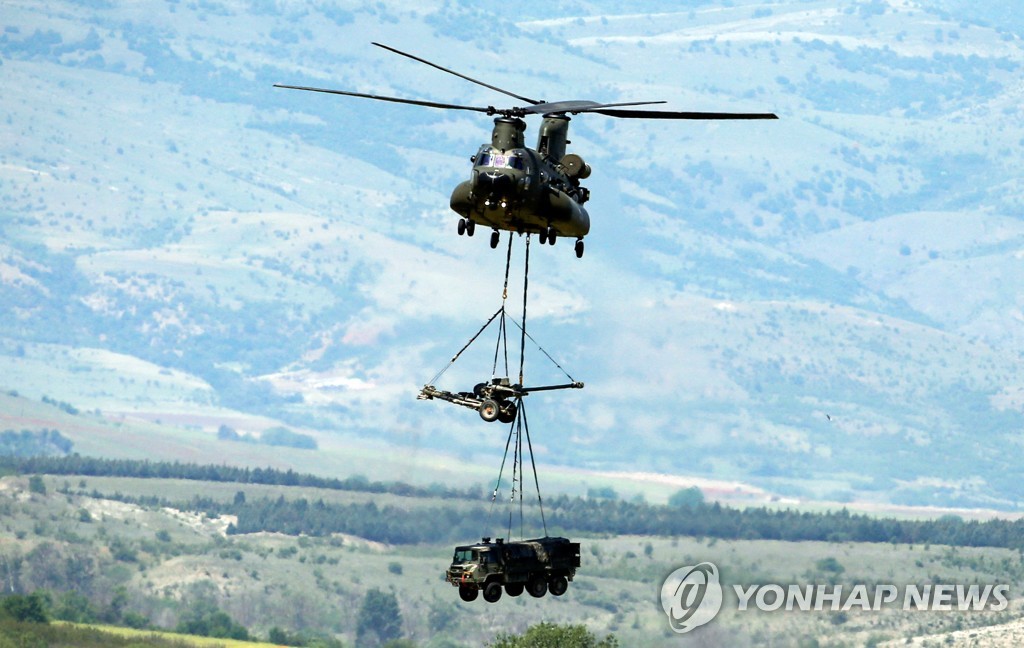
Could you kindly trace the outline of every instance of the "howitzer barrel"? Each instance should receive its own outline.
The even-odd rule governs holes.
[[[555,385],[531,387],[525,387],[520,389],[520,394],[525,395],[534,392],[548,391],[566,389],[581,389],[585,386],[583,382],[575,381],[577,382]]]

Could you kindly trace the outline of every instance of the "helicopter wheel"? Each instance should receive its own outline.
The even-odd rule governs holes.
[[[467,224],[465,218],[460,218],[459,222],[457,227],[458,235],[461,236],[465,234],[467,230]]]
[[[475,230],[475,222],[471,219],[466,220],[466,235],[470,237],[474,236]]]
[[[499,241],[500,235],[498,231],[494,230],[491,235],[490,240],[490,246],[492,249],[497,247]]]
[[[557,235],[555,231],[552,227],[547,227],[547,238],[548,244],[552,246],[555,245]]]
[[[539,240],[539,243],[542,245],[547,243],[547,231],[546,229],[542,229],[539,234],[538,236]]]
[[[583,257],[584,251],[584,243],[582,239],[576,240],[575,249],[575,253],[578,259]]]

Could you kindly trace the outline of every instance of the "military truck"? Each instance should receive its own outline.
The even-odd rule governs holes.
[[[564,594],[580,563],[580,544],[561,537],[548,537],[516,542],[505,542],[501,537],[492,543],[490,537],[484,537],[481,543],[456,547],[452,564],[446,571],[446,580],[458,589],[461,599],[468,602],[475,600],[482,590],[484,600],[494,603],[501,598],[503,591],[510,596],[519,596],[524,590],[534,597],[541,598],[548,592],[555,596]]]

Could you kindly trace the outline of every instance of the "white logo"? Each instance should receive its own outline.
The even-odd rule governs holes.
[[[678,633],[685,633],[709,622],[717,615],[722,605],[723,593],[719,578],[718,568],[710,562],[704,562],[694,566],[682,567],[672,572],[664,581],[661,591],[661,600],[662,606],[669,619],[671,628]]]

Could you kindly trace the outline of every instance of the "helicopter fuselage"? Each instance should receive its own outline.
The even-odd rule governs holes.
[[[539,242],[553,244],[558,237],[575,237],[575,256],[583,257],[584,237],[590,231],[590,218],[583,206],[590,192],[579,183],[590,175],[590,168],[578,155],[566,153],[569,115],[596,114],[623,119],[690,120],[778,119],[774,113],[698,112],[639,109],[635,107],[666,103],[662,101],[635,101],[600,103],[589,100],[541,101],[505,90],[381,43],[372,43],[379,47],[518,100],[520,105],[504,108],[464,105],[305,86],[274,84],[279,87],[354,97],[447,110],[457,110],[496,115],[491,144],[482,146],[472,158],[473,166],[470,179],[459,184],[451,194],[450,207],[459,214],[458,233],[472,236],[478,223],[492,228],[490,242],[492,249],[498,245],[500,230],[539,235]],[[526,125],[522,118],[531,115],[543,115],[536,149],[527,148],[523,140]]]
[[[590,169],[579,156],[565,153],[568,116],[546,116],[537,149],[527,148],[523,141],[524,122],[520,119],[500,117],[496,119],[491,143],[483,145],[472,158],[473,166],[470,179],[459,184],[452,193],[450,205],[469,225],[470,234],[475,224],[512,232],[541,234],[543,241],[553,242],[556,237],[570,237],[580,240],[590,232],[590,218],[583,206],[590,192],[578,182],[589,175]],[[464,231],[464,225],[460,222],[460,232]]]

